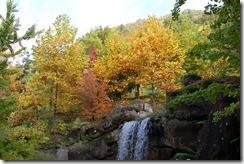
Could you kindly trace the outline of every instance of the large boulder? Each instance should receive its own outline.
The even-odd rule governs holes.
[[[79,141],[81,142],[76,143],[68,148],[69,149],[68,154],[68,159],[71,160],[83,160],[87,159],[86,154],[88,151],[89,150],[88,145],[83,142]]]
[[[108,146],[105,142],[105,141],[101,139],[97,139],[87,143],[83,142],[80,142],[73,145],[69,147],[68,158],[70,160],[95,160],[93,159],[100,160],[105,159],[107,155],[108,151]]]
[[[65,160],[66,158],[66,154],[65,155],[63,150],[69,150],[66,152],[67,154],[67,158],[70,160],[91,160],[110,159],[116,159],[118,145],[117,144],[119,137],[120,130],[118,129],[117,129],[109,133],[105,133],[104,135],[100,136],[95,139],[85,140],[87,141],[81,141],[72,145],[65,149],[60,149],[57,152],[57,159],[61,160]]]
[[[141,116],[139,112],[136,111],[140,111],[137,108],[129,106],[116,106],[118,107],[114,107],[106,117],[106,118],[97,123],[93,124],[87,124],[83,125],[79,128],[74,128],[69,130],[68,138],[72,139],[77,142],[81,140],[87,139],[88,136],[90,140],[91,140],[99,137],[106,133],[106,134],[111,132],[117,129],[121,128],[121,127],[125,121],[126,122],[137,119]]]
[[[208,118],[208,115],[211,109],[212,105],[210,102],[204,99],[200,99],[200,100],[196,102],[193,104],[181,104],[180,106],[173,108],[169,108],[169,110],[173,115],[176,119],[183,120],[204,120]]]
[[[56,156],[56,160],[68,160],[68,149],[66,148],[59,148],[57,151]]]
[[[203,127],[200,131],[198,137],[198,151],[197,153],[198,159],[205,160],[240,160],[240,110],[238,110],[232,115],[226,118],[222,118],[218,123],[213,123],[214,112],[218,110],[223,110],[226,102],[228,102],[229,101],[225,98],[219,98],[218,102],[214,107],[213,105],[213,110],[209,113],[209,117]]]
[[[153,110],[152,106],[148,103],[144,103],[143,110],[147,112],[152,113],[153,111]]]
[[[165,160],[169,159],[173,156],[174,152],[174,149],[164,144],[164,127],[163,129],[164,124],[163,120],[160,118],[151,118],[150,121],[149,136],[148,155],[148,160]]]
[[[140,118],[139,117],[138,112],[137,114],[138,109],[134,107],[128,106],[118,106],[120,107],[113,108],[111,112],[109,113],[105,119],[101,124],[102,127],[105,132],[109,132],[114,130],[118,128],[126,122]]]
[[[196,145],[198,132],[202,125],[192,121],[181,120],[173,119],[169,121],[164,125],[164,134],[165,144],[174,148],[193,147],[197,146]]]
[[[80,129],[81,138],[82,140],[82,136],[89,136],[90,139],[94,139],[100,137],[102,134],[103,136],[104,131],[102,127],[98,124],[89,124],[91,125],[82,126]]]
[[[120,133],[120,129],[115,129],[115,130],[109,133],[104,135],[103,138],[103,139],[108,146],[108,153],[106,159],[109,160],[115,160],[117,156],[118,148],[118,142]]]
[[[133,100],[130,105],[131,106],[137,109],[137,112],[142,111],[144,107],[144,101],[140,99],[135,99],[137,100]]]
[[[140,99],[135,99],[137,100],[133,100],[131,104],[129,105],[137,109],[136,111],[138,112],[143,111],[151,113],[153,112],[153,108],[152,107],[149,103],[145,103],[144,101]]]

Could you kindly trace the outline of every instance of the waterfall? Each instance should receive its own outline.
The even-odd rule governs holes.
[[[143,160],[147,159],[148,140],[149,126],[150,118],[147,118],[140,121],[133,121],[127,122],[124,124],[119,137],[119,146],[117,159],[120,160]]]

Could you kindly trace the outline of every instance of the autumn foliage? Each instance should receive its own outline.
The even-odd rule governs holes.
[[[79,94],[76,92],[81,88],[82,78],[81,74],[88,65],[88,58],[81,53],[83,48],[78,39],[76,39],[77,30],[70,25],[70,21],[68,17],[64,15],[58,17],[54,24],[54,26],[48,29],[37,41],[37,45],[34,49],[34,66],[36,73],[32,77],[30,81],[33,85],[32,89],[36,88],[37,96],[42,96],[40,97],[46,101],[41,105],[52,109],[54,113],[64,113],[72,111],[81,103],[81,99]]]
[[[94,70],[99,79],[100,79],[105,83],[109,85],[109,92],[123,92],[130,84],[134,84],[136,86],[143,86],[145,87],[150,86],[152,89],[152,95],[155,96],[155,90],[160,89],[165,91],[178,89],[180,86],[176,79],[184,74],[183,66],[185,55],[182,49],[178,46],[178,42],[174,37],[174,32],[169,28],[163,27],[162,20],[153,16],[148,18],[128,36],[121,35],[120,33],[115,33],[107,39],[104,48],[105,56],[97,60],[94,66]]]
[[[137,83],[147,85],[158,86],[164,90],[170,90],[178,88],[178,86],[175,80],[180,76],[183,75],[183,70],[182,66],[184,61],[185,56],[183,52],[179,47],[176,40],[174,39],[173,34],[174,34],[172,30],[168,28],[163,27],[162,21],[155,17],[148,17],[139,29],[130,38],[132,43],[130,51],[132,52],[133,56],[133,62],[137,67],[138,73],[139,71],[139,76],[135,79]]]
[[[95,61],[97,58],[97,54],[94,48],[92,47],[90,47],[88,51],[89,58],[91,61]]]
[[[107,40],[104,47],[104,53],[107,54],[103,57],[98,59],[94,64],[94,72],[100,80],[102,80],[105,84],[109,85],[108,91],[112,92],[117,91],[121,91],[127,86],[129,82],[133,81],[132,76],[126,76],[131,74],[130,73],[130,72],[134,72],[136,64],[131,60],[132,58],[130,51],[129,53],[129,48],[130,44],[125,36],[121,36],[121,35],[117,33],[113,33]]]
[[[0,153],[0,159],[9,160],[35,160],[39,158],[46,158],[45,151],[52,155],[51,150],[64,147],[71,147],[77,140],[71,136],[78,128],[89,127],[88,125],[101,122],[105,118],[111,118],[109,111],[114,107],[119,105],[132,104],[132,100],[139,99],[151,105],[155,113],[150,115],[157,116],[157,108],[161,111],[166,107],[195,103],[198,99],[207,98],[214,104],[218,97],[232,97],[235,102],[213,114],[213,121],[217,122],[222,118],[230,116],[240,109],[240,87],[235,85],[211,85],[207,88],[199,86],[186,86],[186,90],[193,87],[190,93],[175,96],[172,100],[166,102],[166,93],[174,90],[185,89],[182,80],[185,74],[197,74],[203,78],[216,77],[221,78],[227,76],[240,76],[240,8],[239,1],[215,0],[218,5],[208,5],[206,13],[199,11],[183,11],[177,22],[169,16],[158,17],[152,16],[138,20],[134,23],[112,27],[96,27],[84,35],[79,36],[78,29],[72,26],[70,18],[65,15],[59,15],[50,27],[42,31],[37,31],[34,25],[27,30],[24,35],[19,36],[21,27],[15,14],[18,10],[13,0],[6,0],[6,14],[0,13]],[[35,38],[35,43],[29,53],[25,46],[20,42]],[[176,4],[173,10],[173,17],[179,15],[179,8],[186,0],[176,0]],[[90,141],[90,137],[85,134],[79,135],[82,142]],[[20,59],[26,56],[25,60]]]
[[[89,119],[94,120],[105,114],[110,110],[111,106],[111,102],[105,91],[106,87],[103,83],[98,81],[95,75],[92,71],[91,69],[88,69],[84,71],[84,86],[82,91],[82,95],[84,98],[84,110],[82,110],[82,115],[83,115]]]

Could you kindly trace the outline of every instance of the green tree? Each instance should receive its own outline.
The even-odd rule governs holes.
[[[10,75],[14,73],[14,71],[9,69],[8,66],[8,59],[15,56],[19,54],[26,48],[22,46],[21,41],[26,40],[33,38],[36,34],[34,25],[29,28],[23,36],[18,36],[18,30],[20,26],[19,21],[20,20],[16,19],[15,14],[17,11],[16,6],[12,0],[8,0],[6,8],[7,8],[6,12],[6,16],[0,15],[0,89],[1,87],[0,95],[1,93],[0,100],[0,101],[1,123],[4,119],[6,120],[8,115],[10,112],[8,110],[11,104],[13,104],[12,98],[8,97],[10,93],[8,92],[9,76]],[[17,49],[12,47],[15,46],[16,48],[16,44],[19,45]]]
[[[212,15],[206,15],[203,11],[193,10],[184,10],[179,17],[177,21],[172,20],[169,16],[165,18],[164,23],[166,26],[172,28],[174,31],[175,36],[178,41],[179,45],[184,51],[186,53],[186,57],[184,63],[184,68],[188,74],[198,74],[203,77],[210,77],[218,75],[223,72],[225,61],[222,59],[215,61],[200,58],[192,53],[192,49],[197,45],[205,43],[208,41],[208,36],[211,32],[210,24],[214,21],[215,17]]]
[[[13,130],[14,131],[13,127],[9,126],[7,122],[9,114],[15,109],[15,100],[11,95],[9,87],[10,83],[10,76],[16,72],[10,68],[8,64],[8,59],[17,55],[24,51],[25,47],[21,43],[21,41],[26,40],[33,38],[36,34],[34,25],[29,28],[24,35],[18,37],[18,31],[20,27],[19,20],[14,16],[17,11],[16,6],[13,0],[8,0],[6,4],[6,16],[0,15],[0,148],[1,146],[0,155],[0,159],[12,159],[10,160],[27,158],[31,157],[27,155],[25,150],[19,152],[20,148],[22,149],[26,149],[23,147],[32,146],[29,142],[28,144],[25,139],[16,138],[12,140],[9,137],[9,131]],[[23,128],[29,133],[29,129]],[[34,143],[38,145],[38,142]],[[43,134],[40,135],[43,136]]]
[[[205,14],[213,14],[217,17],[211,25],[211,31],[208,36],[208,40],[193,47],[193,48],[189,54],[197,58],[201,59],[205,61],[218,62],[222,60],[221,67],[223,73],[219,75],[226,76],[231,75],[240,76],[240,13],[240,0],[227,1],[229,0],[210,0],[214,3],[208,4],[205,8]],[[240,101],[235,101],[228,106],[224,109],[215,113],[214,121],[216,122],[220,120],[221,118],[229,116],[235,112],[236,110],[240,109]],[[175,20],[179,17],[180,8],[187,0],[177,0],[174,8],[172,11],[172,15]],[[236,89],[226,87],[225,84],[220,87],[225,87],[228,89],[225,91],[225,95],[229,95],[229,97],[236,97],[240,96],[240,87]],[[213,88],[205,88],[207,89],[203,92],[207,92],[208,96],[211,97],[217,93],[218,89],[214,86]],[[194,93],[189,96],[196,95],[198,93]]]
[[[115,31],[114,29],[107,27],[104,28],[100,26],[92,30],[86,34],[81,38],[81,42],[84,46],[84,54],[89,54],[89,49],[94,49],[98,54],[98,56],[103,56],[107,54],[104,51],[104,47],[107,40]]]
[[[216,61],[223,59],[225,62],[225,68],[227,68],[223,71],[223,75],[239,75],[240,71],[240,0],[227,1],[229,0],[214,0],[216,1],[210,0],[214,3],[208,4],[205,8],[205,14],[212,14],[216,16],[216,18],[211,25],[211,32],[208,36],[208,40],[205,42],[196,45],[192,50],[190,55],[194,55],[205,60]],[[173,19],[177,19],[179,15],[180,8],[187,0],[179,0],[175,3],[175,7],[172,11]]]

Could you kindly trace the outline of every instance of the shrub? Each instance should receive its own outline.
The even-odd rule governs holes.
[[[68,125],[62,120],[57,120],[59,121],[55,122],[52,128],[51,132],[55,134],[66,135],[68,132]]]
[[[5,133],[6,135],[2,138],[0,143],[2,151],[0,151],[0,155],[1,159],[8,160],[28,160],[32,159],[40,145],[48,141],[50,139],[49,138],[45,136],[46,124],[43,122],[37,122],[37,123],[32,126],[34,127],[28,127],[27,125],[23,125],[14,127],[9,127],[5,129]]]

